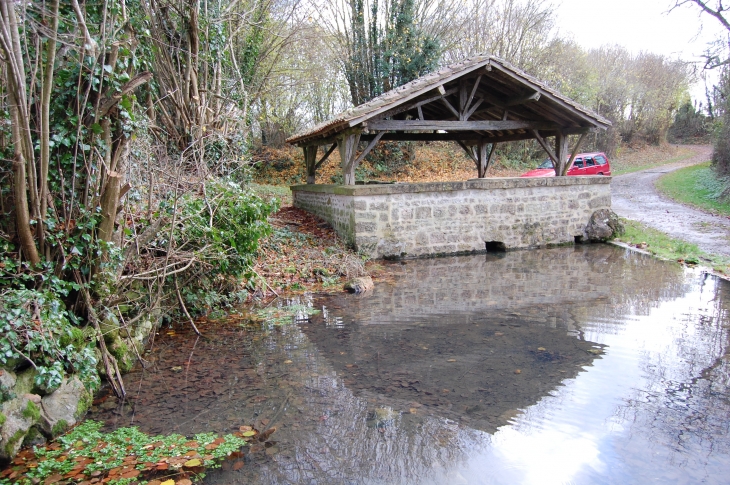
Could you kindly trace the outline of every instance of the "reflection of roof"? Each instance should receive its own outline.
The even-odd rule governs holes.
[[[420,102],[424,116],[430,120],[447,120],[455,118],[445,103],[433,102],[422,104],[437,93],[436,89],[442,88],[441,94],[454,105],[459,106],[459,85],[468,80],[474,81],[481,75],[481,81],[471,98],[482,98],[484,108],[472,114],[469,121],[502,120],[505,106],[509,106],[510,119],[550,122],[566,128],[606,128],[611,125],[610,121],[561,94],[535,78],[505,61],[494,56],[480,55],[452,64],[385,93],[365,103],[347,110],[331,119],[290,137],[286,142],[297,145],[326,138],[347,129],[355,127],[369,120],[394,119],[412,119]],[[527,96],[521,103],[515,99]],[[471,93],[473,82],[467,86]]]

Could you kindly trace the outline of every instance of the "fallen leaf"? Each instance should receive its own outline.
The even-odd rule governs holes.
[[[238,461],[236,461],[233,465],[232,470],[236,471],[241,469],[244,465],[244,462],[240,460]]]
[[[253,430],[249,430],[247,431],[243,431],[245,432],[241,433],[243,437],[249,437],[254,436],[258,433],[257,432]]]
[[[186,467],[192,468],[193,467],[197,467],[201,465],[202,464],[201,460],[196,458],[197,459],[192,459],[185,462],[184,465]]]
[[[182,478],[184,479],[178,480],[176,485],[192,485],[192,481],[186,478]]]
[[[240,426],[239,430],[242,432],[244,432],[249,431],[253,429],[251,426]]]
[[[536,350],[540,351],[544,351],[547,349],[543,347],[538,347],[538,349]]]
[[[517,369],[513,372],[516,374],[521,374],[521,370],[519,369]]]
[[[456,359],[448,359],[447,362],[456,362]]]
[[[133,469],[135,470],[131,470],[124,472],[126,473],[121,474],[121,478],[126,478],[126,479],[130,478],[134,478],[140,475],[140,470]]]
[[[175,482],[172,478],[161,483],[160,485],[175,485]]]

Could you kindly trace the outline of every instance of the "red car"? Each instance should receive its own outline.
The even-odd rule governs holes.
[[[602,175],[611,176],[610,162],[604,152],[595,152],[593,153],[582,153],[577,155],[567,173],[568,176],[592,175]],[[552,162],[549,158],[538,167],[523,174],[519,177],[551,177],[555,176]]]

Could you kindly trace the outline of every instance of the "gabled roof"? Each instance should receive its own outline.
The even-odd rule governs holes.
[[[467,122],[460,125],[458,137],[497,137],[494,141],[513,139],[532,138],[531,130],[519,121],[532,122],[545,136],[556,129],[575,133],[610,127],[610,121],[565,96],[505,61],[493,56],[481,55],[466,59],[433,72],[383,94],[359,106],[346,110],[332,119],[290,137],[286,142],[297,145],[325,144],[340,132],[357,127],[368,129],[368,122],[392,120],[464,121],[495,121],[495,123],[473,124],[479,129],[469,130]],[[381,123],[379,131],[385,131],[386,124]],[[473,108],[465,119],[464,116],[469,107]],[[444,124],[443,131],[452,131]]]

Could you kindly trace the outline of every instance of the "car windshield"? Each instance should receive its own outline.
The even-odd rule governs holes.
[[[552,161],[549,159],[547,159],[541,164],[536,168],[541,169],[554,169]]]

